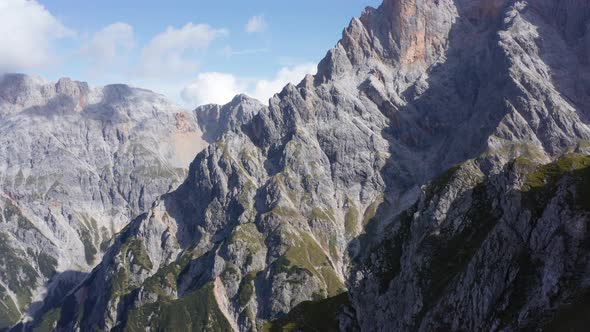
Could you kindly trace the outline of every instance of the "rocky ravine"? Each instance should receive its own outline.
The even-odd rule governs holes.
[[[207,145],[195,113],[186,111],[152,92],[121,85],[90,89],[86,83],[63,79],[54,84],[29,76],[12,74],[3,76],[0,83],[0,233],[2,245],[0,256],[0,303],[4,309],[0,311],[0,328],[10,326],[22,317],[32,314],[43,305],[40,301],[47,295],[59,298],[79,282],[102,257],[113,235],[124,227],[130,219],[146,210],[159,195],[177,187],[186,176],[190,160]],[[214,118],[207,123],[207,128],[219,132]]]
[[[157,330],[182,327],[191,330],[272,330],[285,326],[302,329],[320,323],[325,330],[513,330],[560,326],[566,317],[580,315],[568,305],[587,302],[586,293],[588,208],[586,190],[590,129],[588,125],[589,86],[590,6],[586,1],[387,0],[377,9],[367,8],[359,19],[353,19],[342,39],[318,66],[318,75],[306,77],[298,86],[288,85],[244,125],[234,126],[217,141],[197,155],[182,186],[160,197],[145,213],[131,222],[118,236],[98,266],[75,291],[34,325],[65,330]]]

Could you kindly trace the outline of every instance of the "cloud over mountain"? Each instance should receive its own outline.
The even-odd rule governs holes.
[[[56,61],[55,49],[53,43],[60,39],[73,36],[74,32],[66,27],[46,9],[36,1],[16,0],[1,0],[0,5],[0,32],[0,43],[2,47],[0,54],[0,72],[15,71],[21,71],[50,64]]]
[[[180,28],[170,26],[163,32],[155,36],[143,49],[140,56],[140,61],[138,69],[138,75],[148,77],[171,77],[197,71],[200,63],[196,59],[196,54],[207,49],[212,41],[218,38],[229,35],[229,31],[225,29],[216,29],[206,24],[198,24],[188,23]]]
[[[183,100],[188,104],[193,106],[211,103],[222,104],[229,102],[236,94],[244,93],[253,97],[264,103],[276,93],[280,92],[283,87],[289,83],[297,83],[303,79],[307,74],[315,74],[316,70],[316,64],[312,63],[305,63],[293,66],[281,68],[272,78],[258,79],[239,77],[229,73],[208,72],[199,74],[196,79],[184,88],[181,93]]]
[[[135,39],[134,30],[132,26],[126,23],[118,22],[109,25],[97,32],[93,34],[92,38],[81,48],[81,53],[82,55],[91,59],[93,63],[101,65],[110,64],[133,49],[135,45]]]

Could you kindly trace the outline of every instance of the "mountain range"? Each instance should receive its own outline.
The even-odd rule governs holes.
[[[188,112],[152,92],[122,85],[90,89],[87,84],[64,79],[52,84],[24,75],[5,75],[0,86],[0,176],[2,213],[0,267],[0,325],[14,330],[101,331],[193,330],[198,331],[458,331],[583,330],[590,310],[590,237],[588,226],[590,215],[590,3],[580,0],[385,0],[380,7],[368,8],[345,29],[341,39],[319,64],[317,74],[285,87],[265,105],[241,94],[226,105],[207,105]]]

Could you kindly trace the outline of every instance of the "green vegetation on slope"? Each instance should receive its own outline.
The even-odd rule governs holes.
[[[289,276],[301,272],[314,276],[324,281],[326,287],[325,291],[328,296],[334,296],[345,291],[344,285],[337,276],[331,263],[325,252],[313,238],[308,234],[300,232],[299,236],[292,236],[291,240],[295,243],[290,246],[286,253],[274,263],[274,268],[277,273],[285,272]]]
[[[0,329],[9,327],[15,324],[20,318],[21,314],[16,305],[12,299],[8,294],[6,289],[0,285]]]
[[[533,217],[538,218],[551,199],[555,194],[559,181],[563,179],[565,175],[571,175],[573,180],[576,185],[576,195],[573,202],[576,208],[590,208],[590,156],[579,154],[569,154],[554,162],[540,167],[527,175],[524,188],[523,199],[524,206],[533,212]]]
[[[124,244],[121,249],[121,254],[127,257],[131,256],[130,259],[131,259],[130,263],[137,265],[147,270],[151,270],[153,266],[143,242],[137,238],[133,238]]]
[[[540,167],[537,171],[529,174],[526,181],[528,188],[532,190],[539,189],[552,185],[562,176],[567,173],[569,173],[589,167],[590,167],[590,156],[575,154],[569,154],[554,162]]]
[[[32,298],[32,291],[37,285],[39,275],[31,265],[26,258],[26,253],[19,249],[14,248],[10,246],[9,237],[4,233],[0,233],[0,277],[7,285],[10,290],[15,293],[18,304],[21,309],[30,303]]]
[[[343,306],[349,304],[348,293],[343,293],[333,297],[318,301],[306,301],[301,303],[296,306],[285,316],[274,321],[266,323],[262,330],[265,332],[287,332],[291,331],[318,332],[335,332],[339,330],[339,323],[338,316]]]
[[[246,306],[253,296],[255,289],[254,282],[256,275],[255,273],[248,273],[241,281],[239,286],[238,293],[238,299],[239,303],[242,307]]]
[[[180,328],[184,331],[216,331],[223,332],[232,330],[231,326],[219,308],[213,292],[213,284],[210,283],[197,290],[187,294],[179,299],[171,301],[159,301],[155,303],[145,305],[138,309],[131,310],[125,327],[125,331],[145,331],[149,328],[156,331],[176,331]]]
[[[345,217],[345,231],[347,236],[352,237],[357,235],[357,229],[359,217],[359,213],[355,206],[351,206],[347,211]]]
[[[33,328],[33,332],[50,332],[55,330],[58,320],[59,322],[60,316],[60,310],[59,308],[55,308],[46,313],[43,317],[41,323],[37,326]]]
[[[142,242],[136,238],[130,238],[121,246],[119,255],[123,258],[124,262],[118,269],[111,280],[110,293],[113,298],[120,297],[126,294],[130,291],[139,285],[130,285],[129,282],[130,277],[127,266],[132,264],[147,270],[151,270],[153,266],[148,254]]]
[[[86,262],[90,265],[94,264],[95,257],[98,252],[94,241],[99,239],[98,228],[96,220],[91,217],[89,221],[85,216],[81,216],[77,222],[79,226],[78,232],[81,241],[84,247],[84,251]]]
[[[177,280],[180,273],[188,264],[190,260],[190,254],[184,254],[179,260],[159,269],[156,273],[144,281],[143,286],[146,291],[157,295],[159,299],[172,299],[171,295],[171,291],[177,291]]]

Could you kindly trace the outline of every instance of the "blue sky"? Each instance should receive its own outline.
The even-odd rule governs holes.
[[[91,1],[69,0],[1,0],[0,5],[0,42],[6,51],[0,54],[0,71],[36,74],[50,80],[65,76],[99,85],[111,83],[126,83],[156,90],[187,106],[211,102],[226,102],[234,93],[245,92],[264,101],[289,81],[299,81],[306,72],[313,72],[316,64],[337,41],[352,17],[360,15],[365,6],[379,6],[380,0],[306,0],[292,1],[262,0],[219,0],[215,1],[195,0],[173,0],[167,1],[111,0]]]

